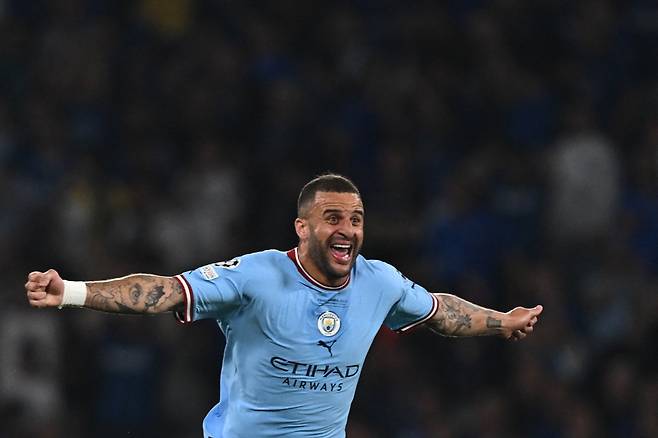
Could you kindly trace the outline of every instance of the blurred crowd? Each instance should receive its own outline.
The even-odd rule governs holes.
[[[0,438],[121,437],[199,437],[204,413],[216,402],[223,338],[212,321],[180,328],[171,316],[145,317],[118,316],[86,311],[29,309],[22,288],[27,272],[54,267],[67,279],[103,279],[140,271],[171,275],[208,263],[267,248],[289,249],[297,243],[292,224],[298,190],[310,178],[329,169],[347,175],[361,188],[367,212],[364,256],[389,261],[415,281],[436,292],[452,292],[480,304],[503,310],[542,303],[545,310],[533,336],[517,344],[489,338],[457,340],[437,337],[422,329],[400,337],[383,328],[371,350],[348,424],[348,438],[519,437],[523,438],[658,437],[658,116],[658,4],[648,0],[554,0],[338,1],[330,2],[206,0],[32,0],[2,0],[0,8],[0,273],[3,283],[0,317]]]

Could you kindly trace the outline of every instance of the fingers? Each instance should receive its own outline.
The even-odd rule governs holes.
[[[44,291],[31,291],[27,293],[27,296],[29,300],[42,300],[46,298],[48,294]]]
[[[31,291],[45,291],[45,286],[42,286],[41,284],[34,281],[29,281],[24,285],[26,290],[26,291],[30,292]]]
[[[28,301],[31,306],[40,308],[43,307],[47,307],[47,293],[43,290],[28,290],[27,295]]]
[[[513,331],[510,336],[509,339],[516,341],[523,339],[534,331],[534,325],[537,323],[538,319],[537,317],[532,317],[528,322],[525,327]]]
[[[28,281],[26,284],[26,289],[28,285],[30,283],[32,283],[37,287],[41,287],[46,288],[55,274],[56,276],[57,272],[51,269],[44,273],[45,272],[34,271],[28,274]]]
[[[47,295],[45,288],[42,284],[42,277],[43,273],[37,272],[33,272],[28,275],[28,280],[25,286],[28,301],[31,306],[36,307],[45,307],[45,302]]]
[[[526,336],[534,331],[534,326],[537,322],[539,320],[535,317],[534,317],[530,320],[529,320],[526,326],[518,330],[515,330],[514,334],[520,339],[524,338]]]
[[[526,326],[521,329],[522,330],[527,333],[532,331],[533,327],[538,321],[538,316],[543,310],[543,306],[539,305],[531,309],[529,309],[529,318],[527,324],[526,322]]]
[[[538,322],[539,316],[543,311],[543,305],[538,305],[532,308],[517,307],[506,314],[512,316],[509,320],[508,330],[511,330],[504,335],[509,339],[516,341],[523,339],[534,331],[534,325]]]
[[[47,302],[46,300],[47,296],[46,292],[28,292],[27,296],[29,304],[34,307],[45,307],[47,306]]]
[[[43,274],[43,273],[36,271],[35,271],[28,274],[27,281],[25,285],[26,289],[29,287],[37,287],[38,282]]]
[[[51,269],[45,272],[35,271],[29,273],[27,277],[27,281],[24,286],[25,288],[28,301],[31,306],[40,308],[49,306],[48,301],[48,294],[47,289],[50,285],[53,279],[57,277],[58,273]]]
[[[39,281],[29,281],[24,285],[27,292],[28,291],[45,291],[49,284],[49,282]]]

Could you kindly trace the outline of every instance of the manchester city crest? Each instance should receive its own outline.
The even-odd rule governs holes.
[[[328,337],[333,336],[338,333],[341,324],[340,319],[336,314],[330,311],[326,311],[319,316],[317,323],[318,328],[321,334]]]

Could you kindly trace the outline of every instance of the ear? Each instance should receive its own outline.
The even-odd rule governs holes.
[[[296,233],[300,240],[301,241],[306,240],[308,237],[309,230],[308,229],[308,223],[306,219],[298,218],[296,218],[294,224]]]

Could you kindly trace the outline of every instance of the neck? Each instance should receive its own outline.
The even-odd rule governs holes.
[[[322,286],[330,288],[343,288],[349,280],[349,274],[345,276],[337,278],[330,278],[324,273],[310,255],[306,245],[300,244],[297,249],[296,254],[299,265],[306,274]]]

